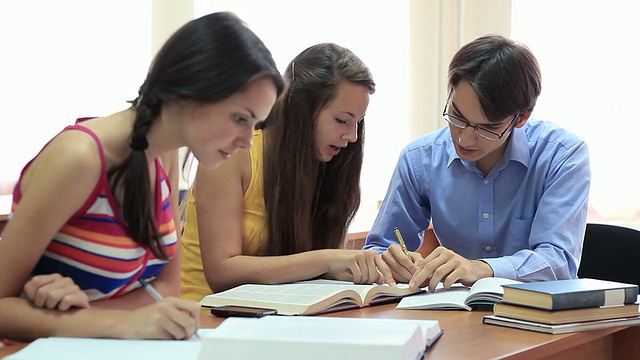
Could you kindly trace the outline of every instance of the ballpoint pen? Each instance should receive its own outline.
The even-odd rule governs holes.
[[[149,283],[146,280],[142,279],[138,279],[138,281],[145,291],[158,302],[164,300],[164,297]],[[196,333],[195,332],[193,336],[198,339],[201,337]]]
[[[150,284],[146,281],[142,279],[138,279],[138,281],[147,293],[153,297],[157,302],[164,300],[164,297]]]
[[[403,252],[405,253],[405,255],[409,256],[409,252],[402,236],[398,227],[395,227],[394,230],[396,236],[399,242]]]

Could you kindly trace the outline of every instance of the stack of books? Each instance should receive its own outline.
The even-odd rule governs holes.
[[[582,279],[563,280],[503,285],[504,291],[502,301],[495,304],[492,315],[488,315],[483,318],[484,323],[555,334],[598,329],[615,326],[627,326],[640,324],[640,316],[638,298],[638,285],[586,278]]]

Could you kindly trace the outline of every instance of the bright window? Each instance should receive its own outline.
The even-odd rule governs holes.
[[[567,128],[585,139],[590,149],[592,171],[591,204],[590,221],[620,223],[635,226],[640,222],[640,194],[635,157],[638,152],[638,137],[640,133],[640,120],[633,106],[638,104],[640,73],[637,69],[640,59],[636,44],[640,26],[637,17],[640,12],[640,2],[632,0],[589,1],[581,0],[512,0],[512,37],[528,45],[536,55],[541,65],[543,84],[543,89],[533,116],[551,121]]]
[[[126,101],[135,98],[138,89],[145,77],[151,58],[151,0],[114,0],[106,1],[60,0],[0,0],[0,43],[2,56],[0,56],[0,151],[0,182],[17,179],[22,168],[50,139],[67,125],[73,124],[76,118],[87,116],[102,116],[127,108]]]
[[[269,1],[259,0],[195,0],[194,5],[195,18],[213,12],[227,10],[235,13],[246,22],[270,49],[279,68],[283,72],[290,60],[307,47],[322,42],[333,42],[350,49],[366,63],[372,72],[377,85],[376,93],[372,95],[366,118],[365,154],[361,181],[362,199],[360,209],[349,232],[368,231],[375,219],[378,203],[384,196],[401,149],[408,141],[408,119],[409,1],[369,0],[328,0],[320,1],[274,0]]]

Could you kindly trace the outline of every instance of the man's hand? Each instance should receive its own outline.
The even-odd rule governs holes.
[[[428,256],[417,263],[417,269],[409,281],[410,287],[415,288],[428,286],[430,292],[434,292],[438,283],[442,282],[445,288],[450,288],[452,284],[458,282],[470,286],[481,278],[494,276],[493,271],[488,264],[480,260],[469,260],[444,247],[439,246]]]
[[[417,269],[416,264],[423,259],[422,258],[421,254],[416,252],[409,252],[408,256],[404,253],[400,245],[394,244],[389,247],[381,256],[384,261],[391,270],[393,277],[397,282],[408,283]]]

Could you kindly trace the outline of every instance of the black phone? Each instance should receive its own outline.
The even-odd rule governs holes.
[[[211,314],[220,317],[261,317],[269,315],[277,315],[277,310],[273,309],[254,307],[241,306],[229,305],[221,306],[214,307],[210,309]]]

